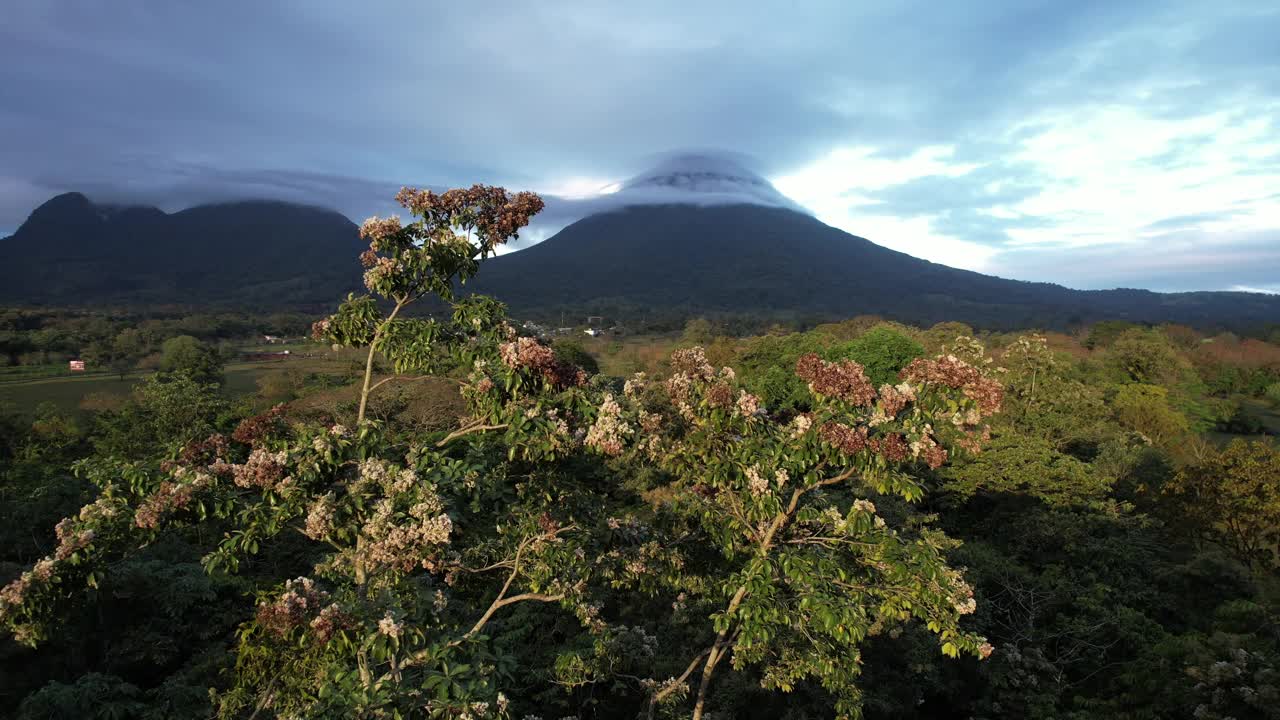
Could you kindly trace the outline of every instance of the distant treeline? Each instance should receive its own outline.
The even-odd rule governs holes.
[[[39,365],[64,362],[96,349],[114,346],[122,333],[128,330],[129,338],[120,340],[123,344],[136,345],[139,351],[156,350],[168,339],[180,336],[191,336],[214,345],[227,341],[237,341],[264,335],[294,337],[305,336],[314,317],[300,313],[253,314],[242,312],[207,313],[178,310],[128,308],[97,310],[69,308],[55,309],[9,309],[0,309],[0,366]]]

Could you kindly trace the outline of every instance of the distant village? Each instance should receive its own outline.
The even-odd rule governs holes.
[[[584,324],[576,327],[568,326],[555,328],[532,321],[518,322],[518,327],[530,335],[546,337],[562,337],[575,335],[580,333],[590,337],[619,336],[627,334],[625,328],[620,325],[614,325],[606,326],[602,316],[587,316]]]

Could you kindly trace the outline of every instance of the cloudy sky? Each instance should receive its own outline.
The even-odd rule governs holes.
[[[463,3],[302,0],[5,0],[0,32],[0,235],[18,226],[33,207],[58,191],[81,190],[95,199],[147,201],[172,209],[210,200],[266,195],[334,206],[356,219],[386,208],[385,198],[402,184],[445,186],[485,182],[580,198],[642,171],[664,152],[689,149],[735,152],[785,194],[828,223],[920,257],[985,272],[1087,288],[1123,286],[1166,290],[1247,288],[1280,292],[1280,3],[1193,0],[1189,2],[987,0],[980,2],[701,2],[515,2]],[[537,240],[572,218],[570,201],[531,234]]]

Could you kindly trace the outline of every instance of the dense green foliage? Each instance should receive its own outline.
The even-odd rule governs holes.
[[[1260,431],[1275,428],[1280,347],[1227,335],[1207,337],[1180,327],[1099,326],[1076,337],[1019,332],[979,337],[954,322],[923,330],[868,318],[739,340],[717,337],[713,323],[689,324],[684,347],[657,374],[588,378],[589,357],[579,344],[516,336],[496,301],[451,297],[452,281],[475,273],[492,247],[513,234],[537,207],[482,187],[461,195],[405,194],[416,222],[367,224],[366,296],[352,297],[316,329],[326,340],[369,349],[369,363],[341,402],[318,406],[312,393],[261,413],[271,389],[231,401],[220,392],[217,358],[205,337],[171,339],[153,374],[122,405],[73,416],[48,407],[0,415],[0,621],[13,638],[0,641],[0,698],[16,717],[636,717],[1105,718],[1146,719],[1280,717],[1280,554],[1280,452],[1269,435],[1218,442],[1252,416]],[[453,394],[433,422],[408,422],[397,404],[421,387]],[[450,317],[427,322],[395,311],[429,290],[452,302]]]

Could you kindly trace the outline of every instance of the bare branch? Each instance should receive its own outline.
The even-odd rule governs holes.
[[[455,439],[472,433],[493,430],[504,429],[508,427],[507,423],[502,424],[488,425],[473,425],[455,430],[437,443],[436,447],[442,447]]]

